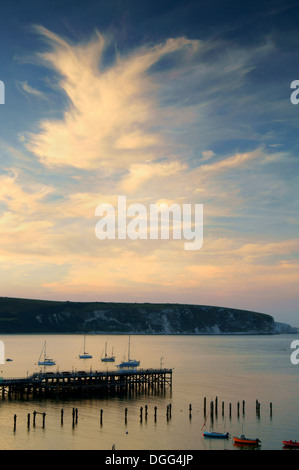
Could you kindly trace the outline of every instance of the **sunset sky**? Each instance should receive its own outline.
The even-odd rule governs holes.
[[[5,104],[0,104],[0,296],[63,300],[184,303],[224,306],[270,313],[276,320],[299,326],[299,221],[298,217],[299,173],[299,107],[291,103],[291,82],[299,79],[299,1],[273,1],[247,2],[143,0],[27,1],[3,1],[0,6],[0,79],[5,83]],[[184,251],[184,240],[100,240],[95,236],[96,206],[106,202],[117,208],[118,195],[126,196],[127,204],[140,203],[147,207],[154,203],[204,205],[203,247],[196,251]]]

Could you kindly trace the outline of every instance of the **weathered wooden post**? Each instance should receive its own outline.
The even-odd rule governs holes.
[[[103,409],[101,409],[100,412],[100,423],[102,426],[103,420]]]
[[[260,416],[260,402],[259,404],[258,400],[256,400],[256,413],[259,418]]]
[[[157,417],[157,406],[155,406],[154,409],[154,419],[156,423]]]
[[[46,414],[47,413],[43,412],[43,429],[45,426],[45,420]]]
[[[125,408],[125,423],[127,423],[127,414],[128,410],[129,409]]]
[[[30,429],[30,413],[28,413],[27,418],[27,428]]]
[[[16,430],[16,426],[17,416],[18,415],[14,414],[14,433]]]
[[[224,415],[224,408],[225,404],[224,406],[224,401],[222,401],[222,418]]]
[[[229,416],[231,419],[231,416],[232,406],[230,402],[229,407]]]
[[[33,412],[33,425],[35,428],[36,420],[36,413],[38,412],[34,411]]]
[[[243,400],[243,406],[242,404],[243,408],[243,417],[245,414],[245,400]]]
[[[65,410],[61,409],[61,425],[63,425],[63,421],[64,411]]]
[[[206,417],[206,397],[204,397],[204,417]]]
[[[142,422],[143,412],[143,407],[140,407],[140,422]]]
[[[167,405],[166,414],[167,422],[169,419],[169,405]]]
[[[215,400],[215,413],[217,419],[218,409],[218,397],[216,397]]]

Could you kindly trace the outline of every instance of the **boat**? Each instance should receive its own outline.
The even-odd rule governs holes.
[[[104,357],[101,358],[101,361],[104,362],[115,362],[115,356],[113,354],[113,347],[112,350],[111,356],[108,356],[107,353],[107,341],[105,344],[105,353]]]
[[[119,364],[116,366],[121,369],[136,368],[140,363],[141,362],[130,358],[130,337],[129,335],[128,352],[128,359],[127,361],[123,361]]]
[[[48,366],[52,366],[56,364],[56,363],[53,359],[49,358],[47,358],[46,349],[46,341],[45,341],[39,358],[38,365]],[[44,353],[44,357],[45,358],[41,359],[43,353]]]
[[[84,341],[83,354],[79,354],[79,358],[82,359],[87,359],[92,358],[92,354],[91,356],[90,354],[86,352],[86,346],[85,348],[86,340],[86,335],[84,335]]]
[[[251,439],[247,438],[243,435],[239,436],[241,437],[233,437],[234,442],[235,444],[246,445],[254,445],[258,446],[261,442],[258,438],[254,439]]]
[[[295,448],[299,448],[299,442],[290,440],[288,441],[283,441],[283,443],[284,447]]]
[[[223,433],[211,431],[204,431],[203,435],[204,437],[217,438],[224,438],[228,439],[230,436],[229,432]]]

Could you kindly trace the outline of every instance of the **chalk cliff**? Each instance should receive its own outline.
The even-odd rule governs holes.
[[[276,334],[274,318],[269,315],[255,312],[222,307],[198,305],[173,304],[131,303],[79,302],[65,302],[4,298],[0,298],[0,333],[76,333],[141,334]]]

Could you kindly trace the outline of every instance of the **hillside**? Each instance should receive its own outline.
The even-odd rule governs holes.
[[[270,315],[254,312],[221,307],[197,305],[175,304],[127,303],[48,301],[11,298],[0,298],[0,333],[78,333],[137,334],[275,334],[275,321]]]

